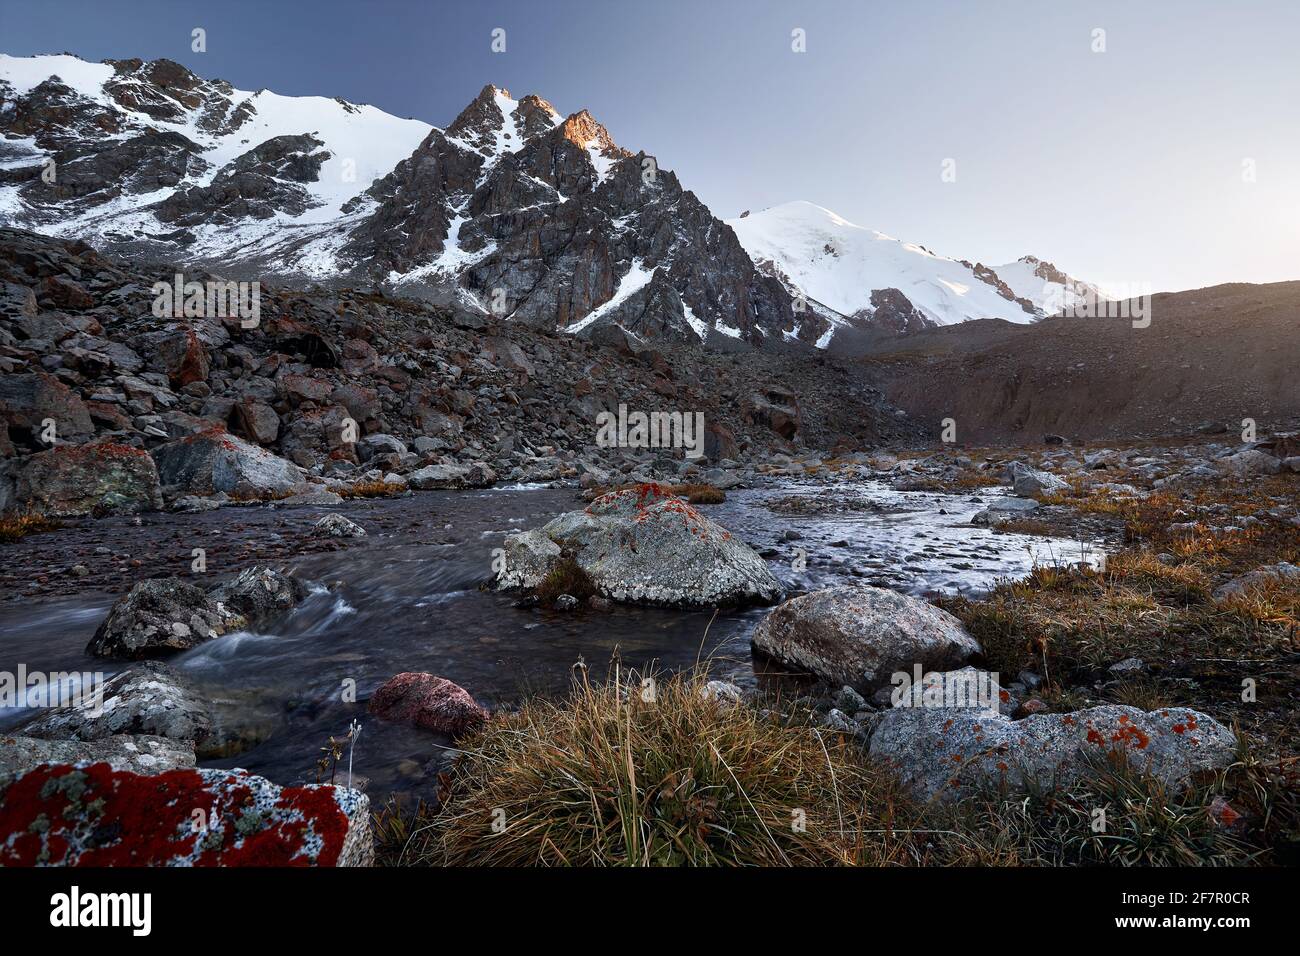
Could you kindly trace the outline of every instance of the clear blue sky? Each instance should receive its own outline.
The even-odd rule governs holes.
[[[1157,290],[1300,278],[1300,0],[1209,2],[1194,0],[916,2],[729,0],[531,0],[245,2],[0,0],[0,51],[19,55],[69,51],[85,58],[168,57],[242,88],[338,96],[445,126],[486,82],[546,97],[565,113],[588,107],[622,145],[654,153],[723,218],[797,198],[816,202],[855,222],[949,255],[997,264],[1031,252],[1091,281],[1151,283]],[[190,30],[207,29],[208,52],[190,52]],[[491,53],[490,31],[506,28],[507,52]],[[791,52],[790,32],[805,29],[807,53]],[[956,160],[956,183],[941,182],[941,163]],[[1092,52],[1095,28],[1106,30],[1106,53]],[[1243,182],[1242,163],[1255,163],[1256,182]]]

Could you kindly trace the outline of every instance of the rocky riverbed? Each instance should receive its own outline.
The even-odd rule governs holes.
[[[283,568],[311,585],[305,601],[269,626],[229,633],[170,658],[169,663],[198,686],[241,751],[203,765],[247,767],[284,784],[314,780],[317,750],[330,735],[342,736],[353,718],[368,723],[353,765],[378,791],[427,791],[442,762],[441,741],[415,729],[366,719],[365,701],[379,684],[400,671],[427,671],[455,680],[489,708],[507,707],[527,693],[563,691],[576,662],[603,669],[616,653],[630,664],[688,668],[699,656],[715,657],[718,676],[748,687],[756,683],[748,639],[765,608],[672,610],[619,604],[570,612],[515,607],[516,596],[479,589],[492,575],[494,552],[509,533],[540,526],[557,514],[583,506],[572,488],[419,493],[329,507],[230,507],[207,512],[90,519],[6,547],[6,599],[0,607],[5,661],[35,670],[113,671],[129,664],[87,656],[86,645],[116,599],[137,582],[175,574],[195,584],[214,583],[254,564]],[[1037,562],[1079,551],[1076,542],[997,533],[968,521],[993,496],[894,491],[885,485],[771,478],[759,488],[730,491],[726,503],[699,509],[757,551],[788,594],[859,580],[912,592],[979,593],[1001,578],[1021,576]],[[359,538],[319,537],[315,525],[325,514],[343,514],[367,531]],[[791,501],[815,502],[819,515],[791,513]],[[206,573],[192,571],[194,547],[206,550]],[[356,702],[343,701],[344,681],[356,681]],[[0,718],[9,729],[26,719],[13,710]]]

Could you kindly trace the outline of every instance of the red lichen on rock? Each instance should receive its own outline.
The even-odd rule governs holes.
[[[235,772],[175,770],[152,776],[114,770],[103,763],[86,766],[45,765],[19,776],[0,792],[0,836],[0,865],[137,866],[169,865],[230,866],[299,866],[336,864],[350,826],[333,787],[278,787],[262,779]]]

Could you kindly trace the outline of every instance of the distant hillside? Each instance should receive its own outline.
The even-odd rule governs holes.
[[[1300,281],[1257,285],[1236,283],[1152,297],[1150,327],[1134,328],[1130,319],[1049,318],[1029,326],[995,320],[976,321],[873,342],[871,354],[856,360],[892,401],[936,429],[945,416],[957,419],[959,441],[1040,441],[1044,432],[1085,439],[1172,435],[1225,426],[1238,429],[1243,418],[1254,418],[1262,430],[1300,421]]]

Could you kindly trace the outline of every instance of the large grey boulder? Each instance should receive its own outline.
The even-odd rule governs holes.
[[[978,643],[954,616],[917,598],[866,585],[846,585],[798,596],[776,607],[756,628],[751,643],[761,653],[839,686],[845,684],[866,695],[889,684],[894,673],[912,673],[918,664],[923,671],[945,671],[963,666],[971,655],[981,652]]]
[[[226,633],[247,626],[247,619],[235,610],[213,601],[203,589],[174,577],[140,581],[114,605],[89,642],[87,652],[93,656],[132,660],[160,656],[185,650]]]
[[[303,480],[300,470],[290,462],[219,428],[214,428],[161,445],[152,451],[162,485],[179,488],[192,494],[211,495],[219,492],[249,494],[276,494],[288,492]]]
[[[982,789],[1065,788],[1086,779],[1093,770],[1095,758],[1109,754],[1123,757],[1135,769],[1153,775],[1175,789],[1195,771],[1226,767],[1235,760],[1237,741],[1229,728],[1199,712],[1180,707],[1146,712],[1129,706],[1105,705],[1067,714],[1040,714],[1017,721],[968,709],[900,707],[887,711],[876,727],[868,747],[872,758],[896,771],[919,799],[948,801]]]
[[[1283,464],[1278,458],[1252,447],[1219,460],[1217,464],[1221,472],[1240,477],[1275,475],[1281,472]]]
[[[1070,486],[1065,480],[1048,472],[1032,468],[1020,462],[1011,462],[1008,468],[1008,478],[1015,494],[1024,497],[1033,497],[1067,491]]]
[[[367,533],[364,528],[344,515],[337,513],[330,513],[321,517],[313,526],[312,535],[317,537],[338,538],[365,537]]]
[[[119,735],[148,735],[178,740],[203,741],[211,734],[212,723],[206,702],[186,679],[167,666],[156,662],[147,662],[116,675],[105,682],[99,694],[87,695],[76,705],[50,709],[24,724],[21,729],[26,736],[48,739],[100,740]]]
[[[586,573],[600,594],[615,601],[668,606],[704,606],[771,602],[780,596],[781,585],[757,553],[662,486],[646,484],[600,496],[586,510],[563,514],[540,529],[506,537],[504,563],[495,584],[500,588],[536,587],[565,554],[571,556]]]
[[[1212,594],[1213,598],[1220,601],[1233,596],[1245,594],[1258,586],[1276,583],[1292,582],[1292,586],[1300,589],[1300,566],[1284,561],[1280,561],[1273,565],[1263,566],[1252,571],[1234,578],[1214,590]]]
[[[116,735],[92,741],[74,740],[48,740],[25,736],[0,736],[0,778],[20,774],[37,766],[50,764],[107,763],[114,769],[143,774],[156,774],[179,768],[195,767],[195,754],[192,742],[147,735]]]
[[[31,510],[50,516],[69,516],[155,510],[162,507],[158,473],[153,460],[146,451],[109,443],[94,443],[81,445],[60,445],[27,458],[16,473],[13,495],[16,501]]]

